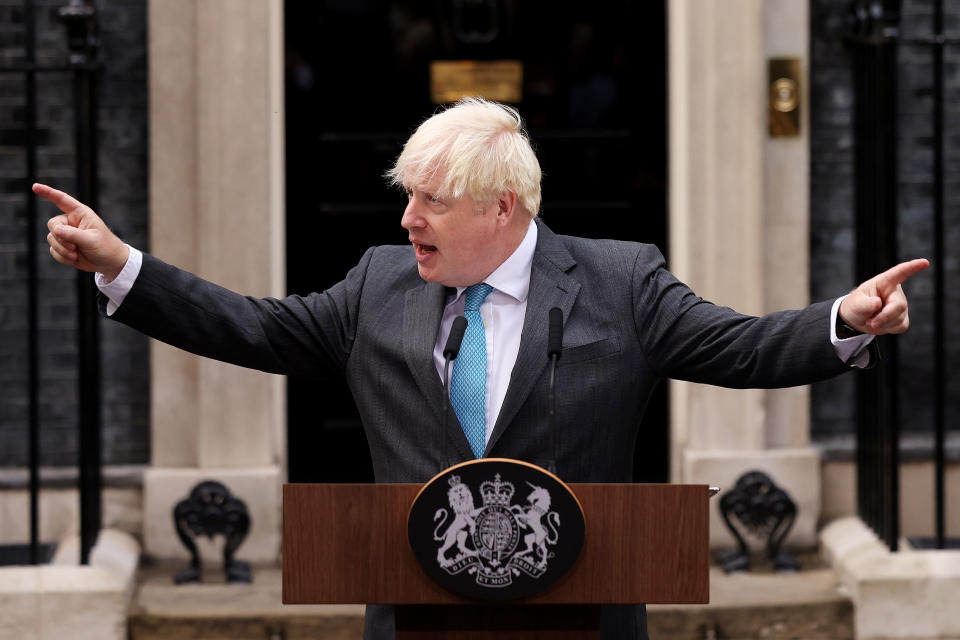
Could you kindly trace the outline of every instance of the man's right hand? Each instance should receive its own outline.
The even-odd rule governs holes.
[[[85,271],[102,273],[107,283],[115,279],[125,265],[129,255],[129,249],[105,224],[93,210],[68,194],[43,184],[35,183],[32,188],[33,192],[56,205],[63,213],[50,219],[47,224],[49,231],[47,238],[53,258],[60,263]]]

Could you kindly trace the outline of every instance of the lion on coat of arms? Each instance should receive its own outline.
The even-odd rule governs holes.
[[[437,560],[441,567],[447,567],[463,556],[477,556],[477,552],[468,548],[465,543],[468,535],[472,534],[476,526],[475,518],[479,510],[475,505],[473,496],[469,488],[462,483],[459,476],[452,476],[449,480],[448,500],[455,518],[441,535],[440,530],[448,518],[447,509],[443,508],[437,510],[434,516],[434,522],[439,521],[434,532],[434,540],[444,542],[438,551]],[[455,544],[461,555],[451,558],[447,558],[447,553]]]

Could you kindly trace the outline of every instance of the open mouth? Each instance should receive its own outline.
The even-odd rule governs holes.
[[[436,246],[422,244],[418,243],[414,243],[415,248],[418,255],[424,255],[432,253],[437,251]]]

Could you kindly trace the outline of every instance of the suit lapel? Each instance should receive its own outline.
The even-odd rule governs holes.
[[[548,363],[547,348],[549,310],[554,307],[561,308],[565,324],[580,289],[580,283],[572,279],[567,273],[576,263],[557,236],[538,220],[538,240],[531,271],[531,280],[519,351],[505,399],[485,451],[487,456],[526,400]]]
[[[439,331],[446,294],[446,287],[436,283],[425,283],[424,285],[407,291],[404,302],[402,342],[404,357],[411,374],[438,422],[443,420],[444,412],[443,385],[437,373],[433,358],[433,352]],[[462,459],[470,459],[474,457],[455,413],[451,409],[448,422],[445,426]]]

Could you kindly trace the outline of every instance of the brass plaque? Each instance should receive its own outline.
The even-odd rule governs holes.
[[[799,81],[801,77],[800,60],[793,58],[774,58],[768,60],[768,82],[769,86],[768,109],[769,134],[773,137],[786,137],[799,135],[801,98]]]
[[[519,103],[522,99],[523,66],[520,61],[512,60],[488,61],[460,60],[458,61],[432,61],[430,67],[431,101],[437,104],[454,102],[465,96],[474,96],[507,103]]]

